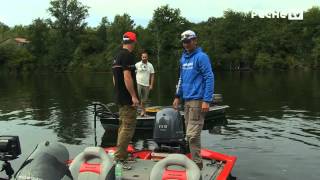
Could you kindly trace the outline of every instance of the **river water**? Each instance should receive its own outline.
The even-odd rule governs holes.
[[[231,106],[227,113],[228,125],[221,127],[220,131],[203,130],[202,135],[202,143],[204,147],[220,152],[237,156],[238,160],[232,174],[239,179],[249,180],[292,179],[298,180],[302,179],[317,180],[320,176],[320,72],[314,71],[288,71],[284,72],[216,72],[215,92],[223,94],[225,104]],[[57,141],[66,145],[73,157],[87,146],[94,145],[93,115],[91,103],[96,101],[107,103],[113,101],[113,94],[111,74],[107,73],[84,73],[80,74],[45,74],[17,76],[9,75],[0,75],[0,135],[19,135],[22,148],[22,154],[20,158],[12,162],[13,166],[17,168],[38,143],[46,140]],[[151,102],[155,105],[170,105],[172,101],[176,79],[176,74],[172,72],[157,73],[155,89],[151,93]],[[111,142],[105,142],[109,135],[98,123],[97,132],[98,145]],[[145,137],[145,133],[137,132],[135,142]],[[5,176],[0,173],[0,177]]]

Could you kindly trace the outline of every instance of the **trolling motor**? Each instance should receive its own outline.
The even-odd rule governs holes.
[[[5,172],[9,179],[11,179],[11,178],[14,173],[14,171],[9,161],[17,159],[20,154],[21,156],[21,148],[19,138],[18,136],[0,136],[0,161],[2,161],[4,162],[0,171],[0,172],[5,171]]]

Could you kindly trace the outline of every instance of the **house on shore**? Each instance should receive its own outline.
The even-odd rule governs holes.
[[[3,45],[14,44],[18,46],[24,46],[30,43],[31,42],[27,39],[22,37],[18,37],[14,38],[9,38],[0,42],[0,45]]]

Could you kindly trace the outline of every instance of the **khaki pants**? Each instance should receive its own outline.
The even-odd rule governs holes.
[[[145,103],[148,99],[149,93],[150,89],[149,91],[149,86],[145,86],[138,84],[137,83],[137,88],[140,101],[143,103]]]
[[[185,102],[184,117],[185,119],[186,135],[190,150],[193,161],[201,168],[202,166],[202,159],[200,155],[201,145],[201,133],[204,123],[205,113],[200,111],[202,110],[201,109],[202,101],[198,100],[191,100]]]
[[[131,141],[135,131],[136,123],[136,108],[132,106],[126,105],[124,106],[120,106],[119,109],[119,125],[117,141],[117,149],[115,153],[115,158],[118,160],[126,160],[128,156],[127,149],[128,146],[130,141]]]

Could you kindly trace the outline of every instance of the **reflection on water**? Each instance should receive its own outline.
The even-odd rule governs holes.
[[[233,174],[241,179],[302,179],[306,177],[310,179],[319,179],[320,174],[318,170],[320,155],[320,72],[274,72],[258,73],[242,72],[225,73],[216,73],[216,92],[223,94],[225,104],[231,107],[227,112],[228,124],[212,128],[208,128],[202,132],[202,144],[207,148],[238,156],[238,160]],[[6,134],[19,135],[21,141],[23,154],[20,159],[14,162],[13,166],[19,166],[26,157],[38,143],[45,140],[58,141],[66,145],[70,151],[72,158],[85,147],[94,145],[93,116],[91,103],[95,101],[106,103],[113,101],[113,94],[111,76],[107,73],[100,74],[65,74],[26,76],[8,76],[0,75],[0,134]],[[155,90],[151,92],[151,99],[154,105],[171,105],[173,96],[176,74],[166,72],[157,76]],[[98,144],[104,146],[116,145],[116,131],[105,131],[98,122],[97,130]],[[152,142],[145,139],[152,137],[152,132],[144,131],[137,131],[134,140],[136,147],[141,148],[152,147]]]

